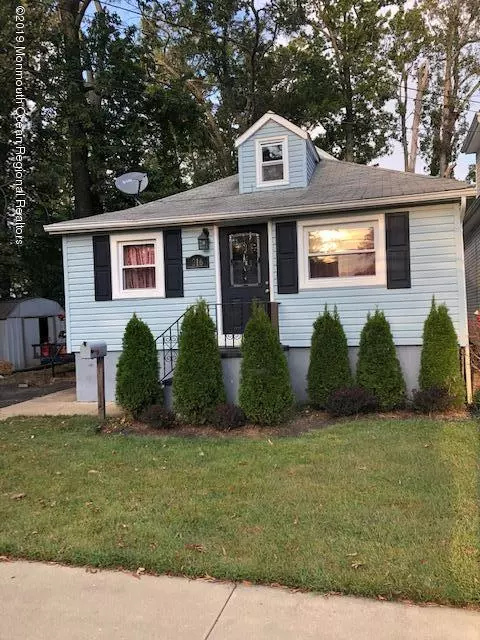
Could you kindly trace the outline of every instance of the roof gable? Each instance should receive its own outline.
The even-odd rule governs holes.
[[[237,148],[247,140],[269,121],[272,121],[305,140],[310,140],[309,134],[299,127],[281,116],[278,115],[271,111],[268,111],[238,138],[235,143],[235,147]]]

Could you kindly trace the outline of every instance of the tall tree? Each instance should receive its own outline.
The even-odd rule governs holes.
[[[394,80],[389,68],[385,40],[388,16],[384,11],[389,3],[385,0],[309,0],[304,4],[306,20],[313,33],[313,38],[319,40],[337,75],[341,99],[341,110],[327,126],[327,139],[332,147],[339,147],[339,157],[348,161],[366,162],[387,152],[389,148],[389,138],[392,126],[392,116],[385,109],[386,102],[394,95]]]
[[[60,24],[63,40],[63,53],[64,61],[63,70],[64,86],[66,97],[64,105],[67,119],[71,170],[74,197],[74,217],[80,217],[89,216],[101,212],[102,208],[98,192],[94,190],[92,177],[89,167],[89,150],[86,117],[88,111],[87,94],[85,87],[81,54],[81,30],[82,22],[91,0],[59,0],[58,5]]]
[[[389,22],[387,38],[389,45],[389,55],[396,81],[396,98],[400,129],[399,138],[402,146],[404,165],[404,170],[414,172],[416,161],[420,120],[423,103],[423,96],[428,80],[428,64],[425,58],[426,52],[429,42],[429,37],[420,8],[416,6],[408,9],[401,4]],[[415,112],[410,139],[410,152],[407,121],[412,88],[415,95]]]
[[[233,142],[239,131],[246,129],[261,115],[262,102],[260,90],[268,56],[273,52],[285,21],[276,4],[270,0],[261,6],[253,0],[205,0],[189,3],[163,0],[150,6],[144,2],[145,26],[150,32],[161,77],[168,81],[182,81],[204,114],[204,126],[209,142],[208,146],[214,150],[216,161],[215,174],[220,176],[232,173],[235,166]]]
[[[430,174],[450,177],[453,171],[456,157],[465,126],[464,118],[471,97],[480,86],[480,10],[478,0],[423,0],[422,9],[432,39],[433,79],[425,120],[426,126],[422,142],[422,151],[430,166]]]

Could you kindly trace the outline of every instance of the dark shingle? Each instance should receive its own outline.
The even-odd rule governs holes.
[[[156,222],[176,217],[191,218],[193,223],[198,215],[237,214],[260,211],[269,213],[282,208],[342,203],[381,198],[425,194],[472,188],[467,183],[450,179],[437,178],[358,164],[328,160],[323,160],[318,164],[309,186],[302,188],[290,188],[279,190],[269,190],[240,194],[238,190],[238,174],[155,201],[131,208],[72,221],[72,226],[80,222],[108,223],[143,220],[147,217]],[[54,225],[46,228],[54,230]]]

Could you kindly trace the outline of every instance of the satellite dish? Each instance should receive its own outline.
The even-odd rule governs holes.
[[[135,196],[144,191],[148,184],[148,178],[146,173],[138,172],[129,172],[120,176],[115,179],[115,186],[122,192],[126,194]]]

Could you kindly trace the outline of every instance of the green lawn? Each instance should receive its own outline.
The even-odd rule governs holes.
[[[427,420],[360,420],[341,424],[295,438],[246,439],[240,438],[155,438],[96,434],[93,419],[77,418],[16,418],[0,424],[0,553],[29,558],[105,567],[144,568],[149,571],[284,584],[314,590],[454,603],[480,603],[479,538],[479,444],[477,424],[472,421],[454,422]]]

